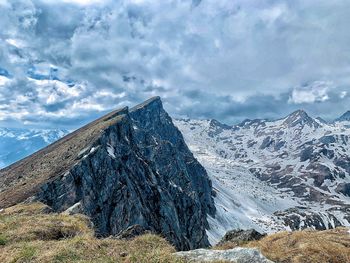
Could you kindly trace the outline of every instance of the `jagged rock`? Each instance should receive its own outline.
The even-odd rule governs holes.
[[[213,200],[211,183],[205,170],[194,157],[185,143],[181,133],[174,125],[168,114],[164,111],[160,97],[155,97],[131,109],[125,108],[111,113],[81,128],[31,156],[5,169],[0,171],[0,207],[6,207],[34,195],[38,200],[50,206],[56,211],[61,212],[71,208],[79,202],[82,213],[90,217],[96,229],[96,234],[100,236],[116,235],[131,226],[139,225],[152,232],[163,235],[178,249],[185,250],[209,246],[206,230],[208,228],[207,215],[214,216],[215,208]]]
[[[138,236],[148,233],[150,233],[151,232],[143,227],[144,226],[138,225],[133,225],[122,231],[114,238],[119,239],[131,239]]]
[[[266,234],[262,234],[257,231],[254,229],[243,230],[241,229],[235,229],[237,230],[232,230],[227,232],[221,240],[218,245],[223,244],[227,242],[232,242],[238,244],[240,244],[249,241],[258,240],[266,236]]]
[[[183,252],[177,252],[176,255],[184,258],[192,262],[206,262],[219,261],[221,260],[226,262],[245,263],[274,263],[269,260],[259,252],[259,250],[251,248],[245,248],[237,247],[232,249],[226,250],[216,250],[200,249]]]

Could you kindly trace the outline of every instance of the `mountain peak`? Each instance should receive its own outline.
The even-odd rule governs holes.
[[[147,107],[157,107],[162,108],[162,102],[160,97],[158,95],[147,100],[142,103],[137,105],[130,109],[130,111],[133,111]]]
[[[218,127],[224,129],[230,129],[233,127],[226,124],[224,124],[215,119],[210,119],[210,126],[214,127]]]
[[[350,121],[350,110],[347,111],[338,118],[334,121]]]
[[[306,113],[306,111],[302,109],[299,109],[295,111],[288,116],[298,116],[302,118],[306,118],[310,116]]]
[[[320,126],[316,121],[307,114],[304,110],[300,109],[295,111],[286,117],[284,122],[283,123],[289,127],[294,127],[298,125],[307,125],[311,127],[315,127],[316,128]]]

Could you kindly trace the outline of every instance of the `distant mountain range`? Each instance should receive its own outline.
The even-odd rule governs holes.
[[[54,142],[65,135],[69,133],[68,130],[62,129],[51,130],[35,129],[29,129],[7,128],[0,128],[0,168],[5,167],[23,158],[44,147],[49,144]]]
[[[217,230],[212,239],[217,239],[229,229],[253,227],[265,231],[273,231],[283,229],[303,229],[309,227],[320,229],[332,228],[339,225],[349,225],[350,221],[350,133],[348,113],[331,123],[310,117],[305,111],[299,110],[281,119],[273,121],[260,119],[246,120],[237,125],[229,126],[214,120],[192,120],[188,119],[176,120],[175,123],[182,132],[189,147],[208,172],[216,192],[215,202],[217,209],[217,215],[215,219],[210,220],[212,227]]]

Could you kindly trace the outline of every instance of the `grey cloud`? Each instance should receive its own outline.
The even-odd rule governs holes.
[[[5,124],[16,121],[29,123],[35,125],[53,124],[67,125],[82,122],[118,106],[137,103],[151,96],[158,95],[163,97],[165,107],[175,116],[186,116],[194,118],[215,118],[231,123],[247,118],[276,118],[302,106],[312,113],[331,119],[347,109],[350,96],[340,94],[349,90],[350,46],[349,15],[350,3],[346,0],[334,2],[324,0],[310,1],[241,0],[237,1],[220,0],[216,1],[107,1],[83,6],[60,1],[36,0],[21,1],[10,1],[0,6],[0,26],[5,29],[0,32],[0,67],[8,70],[16,79],[0,88],[0,98],[2,105],[0,112],[1,123]],[[44,90],[25,78],[29,67],[39,68],[38,64],[57,67],[60,79],[72,81],[85,88],[74,90],[78,87],[53,88],[51,83]],[[310,84],[321,83],[331,83],[331,88]]]

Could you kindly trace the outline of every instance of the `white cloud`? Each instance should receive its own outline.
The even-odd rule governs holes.
[[[341,91],[340,95],[338,96],[342,99],[345,98],[347,96],[348,92],[346,91]]]
[[[76,4],[80,5],[85,6],[96,4],[101,4],[107,2],[106,0],[44,0],[44,2],[49,3],[57,3],[61,2],[69,4]]]
[[[333,88],[333,84],[331,82],[317,81],[306,86],[294,88],[290,97],[288,101],[290,103],[299,104],[306,103],[323,102],[329,99],[329,97],[328,92]]]

